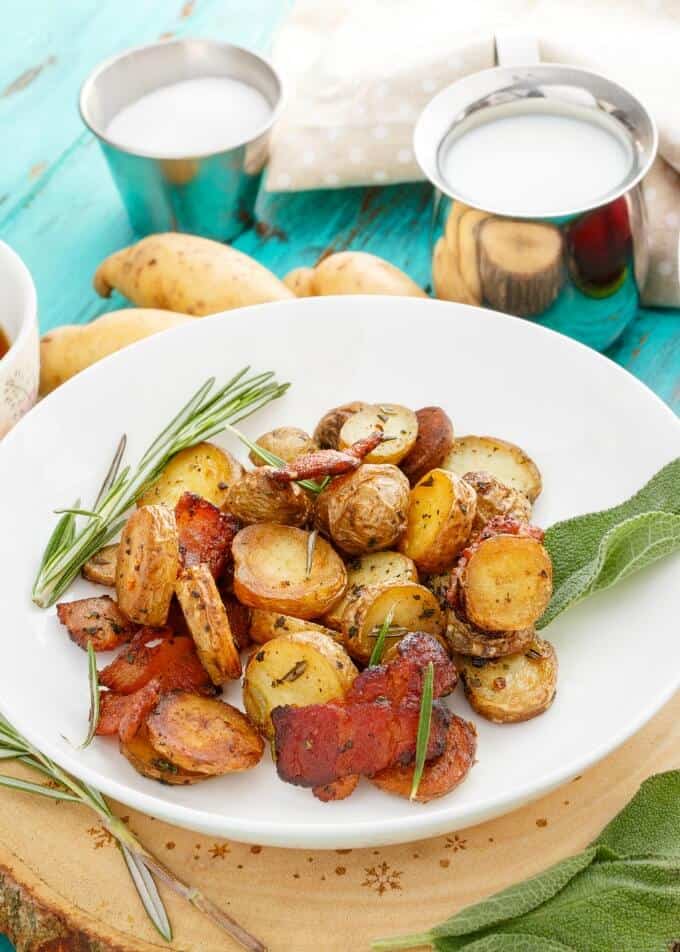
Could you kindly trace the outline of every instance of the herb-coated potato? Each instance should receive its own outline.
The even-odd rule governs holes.
[[[404,581],[418,582],[418,573],[413,561],[401,553],[386,550],[355,557],[346,564],[348,582],[346,592],[323,617],[323,621],[333,629],[341,629],[343,616],[349,604],[359,596],[366,586],[391,584]]]
[[[316,536],[309,573],[307,567],[311,533],[296,528],[274,524],[263,523],[246,527],[236,535],[232,548],[234,563],[234,593],[241,602],[252,608],[260,608],[305,619],[320,617],[346,589],[347,577],[344,564],[339,556],[323,538]]]
[[[527,496],[522,492],[505,485],[489,473],[481,471],[466,473],[463,478],[465,482],[472,486],[475,491],[477,500],[476,512],[473,527],[473,532],[480,532],[488,522],[497,517],[506,517],[521,522],[527,523],[531,521],[532,507]]]
[[[317,295],[314,284],[315,269],[310,267],[298,267],[287,273],[283,279],[284,285],[291,290],[296,297],[308,297]]]
[[[455,438],[453,447],[441,466],[462,477],[469,472],[487,472],[494,476],[502,483],[525,494],[532,504],[540,493],[542,488],[541,475],[535,463],[521,448],[509,442],[492,437],[484,436],[469,435]]]
[[[313,284],[316,295],[372,294],[420,297],[427,297],[424,291],[406,274],[387,261],[379,257],[365,252],[344,251],[332,254],[319,263],[314,270]]]
[[[536,637],[535,629],[531,627],[516,631],[496,632],[482,631],[463,618],[453,609],[449,608],[447,615],[446,639],[452,652],[468,656],[487,658],[496,658],[520,652],[528,648]]]
[[[348,419],[353,415],[369,405],[360,401],[354,401],[332,409],[326,412],[315,428],[313,436],[316,443],[323,449],[338,449],[340,431]]]
[[[278,457],[286,462],[291,462],[300,455],[317,451],[319,448],[315,441],[303,430],[296,427],[279,427],[260,436],[255,442],[259,446]],[[249,456],[250,461],[257,466],[268,465],[255,451],[250,451]]]
[[[105,546],[92,556],[88,560],[84,565],[82,571],[83,577],[94,583],[112,587],[115,586],[116,567],[118,555],[118,543]]]
[[[119,746],[120,752],[141,775],[168,785],[190,785],[209,778],[206,774],[189,771],[179,767],[163,757],[150,743],[147,730],[144,726],[134,737],[127,741],[120,741]]]
[[[224,506],[229,488],[243,473],[243,468],[231,455],[212,444],[204,442],[187,448],[175,455],[164,468],[160,476],[143,494],[138,501],[139,506],[161,504],[173,509],[181,497],[186,491],[200,496],[219,508]]]
[[[260,609],[252,609],[250,615],[250,623],[249,632],[251,640],[258,644],[263,644],[275,638],[304,631],[314,631],[329,637],[334,640],[342,642],[342,638],[338,632],[319,624],[279,613]]]
[[[209,566],[203,563],[183,569],[176,583],[175,591],[200,660],[214,684],[219,686],[231,679],[240,678],[241,666],[239,652],[232,633],[228,616]]]
[[[336,478],[318,495],[315,506],[315,519],[317,526],[331,538],[335,545],[347,554],[354,555],[386,549],[397,542],[406,527],[409,492],[408,480],[398,468],[391,465],[363,464],[353,472]]]
[[[138,508],[129,517],[123,529],[116,565],[116,594],[119,608],[130,620],[146,626],[161,627],[166,622],[180,565],[178,537],[174,512],[166,507],[157,505]]]
[[[497,723],[513,723],[527,720],[544,712],[552,703],[556,690],[558,664],[554,648],[549,642],[536,638],[529,648],[519,653],[492,660],[481,661],[460,657],[457,662],[462,678],[466,697],[475,711],[487,719]]]
[[[431,406],[422,408],[416,411],[418,433],[413,447],[400,463],[400,467],[409,480],[412,487],[423,477],[432,470],[439,467],[453,446],[454,438],[453,426],[449,417],[441,407]]]
[[[443,469],[435,469],[422,478],[410,492],[407,527],[399,548],[413,560],[420,571],[433,574],[440,573],[451,567],[456,557],[467,544],[471,533],[476,510],[476,497],[472,487],[453,473]]]
[[[272,738],[271,711],[278,706],[289,705],[302,706],[323,702],[344,696],[357,674],[357,670],[343,648],[329,637],[313,630],[298,632],[268,641],[252,654],[245,671],[243,694],[245,708],[251,719],[267,737]]]
[[[279,483],[270,478],[267,471],[258,469],[245,473],[231,486],[227,496],[226,507],[238,519],[245,524],[264,523],[275,523],[300,527],[305,525],[310,520],[313,510],[313,504],[308,495],[297,483]]]
[[[368,586],[348,606],[343,617],[342,626],[345,646],[349,654],[361,663],[367,663],[370,659],[380,627],[392,609],[393,613],[391,626],[397,633],[385,639],[385,652],[408,632],[419,631],[441,637],[445,629],[445,618],[434,595],[422,585],[410,582],[395,584]]]
[[[476,545],[459,573],[458,579],[462,605],[465,614],[472,624],[489,631],[515,631],[532,627],[548,606],[552,593],[552,563],[544,546],[534,538],[501,534],[485,540]]]
[[[214,776],[251,769],[260,761],[265,747],[258,732],[243,713],[230,705],[218,700],[180,691],[164,694],[146,721],[149,741],[162,757],[184,770]]]
[[[385,439],[364,458],[364,462],[380,464],[397,464],[413,449],[418,433],[418,421],[415,413],[408,408],[395,404],[383,403],[366,407],[349,417],[340,430],[339,439],[339,449],[345,449],[377,432],[382,433]]]

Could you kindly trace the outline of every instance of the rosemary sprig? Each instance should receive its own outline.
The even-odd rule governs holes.
[[[287,464],[283,459],[252,441],[235,427],[228,424],[225,429],[231,433],[253,452],[269,465],[278,468],[284,468]],[[297,481],[300,486],[316,494],[320,493],[331,480],[327,475],[320,483],[307,479]]]
[[[128,828],[111,810],[99,791],[62,770],[58,765],[34,747],[0,714],[0,760],[15,759],[55,782],[59,786],[51,787],[5,775],[0,775],[0,786],[59,800],[79,803],[93,810],[106,830],[111,833],[120,848],[135,886],[149,918],[161,936],[167,941],[172,941],[172,931],[163,902],[154,881],[154,877],[166,884],[171,890],[201,911],[249,952],[266,952],[265,946],[198,890],[180,880],[145,848]]]
[[[89,727],[87,735],[85,739],[79,747],[79,749],[84,749],[89,746],[94,738],[99,721],[100,707],[100,689],[98,679],[96,656],[92,643],[88,641],[87,651],[88,653],[88,678],[90,697],[89,722]]]
[[[374,645],[369,661],[369,667],[380,664],[383,655],[385,642],[388,632],[391,626],[396,607],[392,606],[382,623],[378,632],[377,639]]]
[[[306,572],[305,577],[310,578],[312,570],[314,554],[318,535],[318,529],[314,529],[310,533],[308,538],[306,556]]]
[[[410,795],[410,800],[415,800],[423,773],[430,736],[433,703],[434,669],[433,662],[429,661],[424,674],[418,727],[416,748],[415,767]]]
[[[126,466],[121,469],[125,446],[125,438],[120,442],[97,499],[91,510],[82,509],[79,500],[59,521],[48,542],[32,591],[33,601],[42,608],[55,603],[77,575],[84,563],[119,532],[125,521],[125,514],[147,487],[157,478],[168,461],[180,450],[216,435],[232,423],[238,422],[285,393],[290,384],[277,384],[271,371],[249,376],[247,366],[214,393],[215,379],[211,378],[205,382],[149,446],[135,469]],[[75,526],[78,513],[83,514],[87,522],[79,529]]]

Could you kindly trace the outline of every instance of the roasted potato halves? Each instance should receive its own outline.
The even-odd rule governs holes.
[[[380,464],[397,464],[413,449],[418,433],[418,423],[415,412],[401,405],[385,403],[366,407],[349,417],[340,431],[338,445],[339,450],[347,449],[355,443],[368,437],[373,433],[378,432],[382,433],[385,439],[365,457],[365,462]]]
[[[489,473],[482,471],[465,473],[463,480],[475,489],[477,503],[473,528],[473,532],[478,533],[493,519],[499,517],[506,517],[520,522],[527,523],[531,521],[532,507],[527,496],[521,491],[507,486]]]
[[[474,710],[487,719],[497,723],[513,723],[527,720],[545,712],[555,697],[558,666],[554,648],[549,642],[536,638],[525,651],[497,659],[480,662],[480,659],[458,658],[457,662],[462,678],[466,696]]]
[[[348,419],[353,415],[369,405],[360,401],[354,401],[332,409],[327,412],[318,423],[313,434],[314,439],[321,449],[338,449],[340,431]]]
[[[226,503],[228,510],[243,523],[249,525],[257,523],[274,523],[302,527],[310,520],[313,508],[311,500],[305,491],[296,483],[281,484],[269,478],[266,470],[258,469],[246,473],[230,487]]]
[[[476,510],[476,499],[474,489],[454,474],[444,469],[434,469],[420,480],[410,493],[407,528],[400,545],[401,550],[414,561],[419,570],[428,573],[440,573],[451,567],[456,557],[469,541]]]
[[[162,504],[173,509],[181,497],[185,492],[191,492],[207,500],[220,508],[224,506],[229,488],[243,473],[243,469],[236,459],[213,444],[203,442],[185,449],[176,454],[164,468],[160,476],[143,494],[138,501],[138,505]]]
[[[301,455],[317,451],[320,447],[305,431],[295,427],[279,427],[260,436],[254,443],[288,463],[292,461]],[[249,457],[250,461],[256,466],[268,465],[254,450],[250,450]]]
[[[243,694],[245,708],[253,722],[269,737],[273,736],[270,712],[275,708],[284,705],[304,706],[343,697],[357,674],[357,670],[343,648],[327,636],[313,630],[295,632],[270,641],[252,653],[245,672]]]
[[[484,631],[471,624],[468,620],[460,616],[454,609],[449,607],[447,613],[446,639],[452,652],[468,656],[483,658],[496,658],[516,653],[528,649],[536,636],[535,628],[531,627],[515,631]]]
[[[321,536],[311,539],[311,534],[300,529],[276,524],[263,523],[246,527],[237,534],[232,547],[234,562],[234,592],[238,600],[252,608],[260,608],[305,619],[320,617],[346,590],[347,578],[344,564],[332,547]]]
[[[418,572],[412,560],[399,552],[385,550],[355,557],[346,564],[348,582],[346,592],[323,617],[324,623],[335,629],[341,629],[343,616],[349,604],[359,596],[366,586],[391,584],[401,582],[418,582]]]
[[[90,557],[84,565],[82,571],[83,577],[94,583],[112,587],[115,586],[116,567],[118,554],[118,542],[104,547]]]
[[[163,626],[166,622],[180,563],[178,536],[174,512],[162,505],[149,505],[138,509],[130,515],[124,527],[119,547],[116,566],[116,588],[118,605],[125,616],[139,624],[156,627]]]
[[[279,613],[260,609],[251,609],[249,633],[252,643],[263,644],[275,638],[304,631],[315,631],[341,643],[342,637],[339,632],[310,621]]]
[[[214,684],[219,686],[228,680],[240,677],[241,667],[239,652],[232,633],[227,613],[208,564],[200,564],[184,569],[177,580],[175,590],[199,657]]]
[[[452,448],[454,440],[453,426],[449,417],[441,407],[431,406],[417,410],[418,434],[412,449],[399,465],[413,487],[426,474],[440,465]]]
[[[462,477],[469,472],[485,471],[496,477],[501,483],[524,493],[532,504],[541,492],[542,482],[538,468],[531,458],[519,447],[509,442],[492,437],[484,436],[469,435],[456,438],[452,449],[441,466]]]
[[[159,754],[149,741],[147,729],[143,727],[133,738],[125,742],[121,741],[119,745],[120,752],[141,775],[168,785],[190,785],[209,778],[206,774],[189,771],[179,767]]]

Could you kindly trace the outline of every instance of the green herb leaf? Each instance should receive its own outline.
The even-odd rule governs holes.
[[[65,791],[4,775],[0,775],[0,786],[35,794],[57,800],[64,800],[74,802],[81,802],[78,797]]]
[[[411,801],[416,798],[425,764],[430,735],[433,703],[434,669],[433,662],[429,661],[424,674],[417,736],[415,766],[410,796]]]
[[[384,650],[385,641],[393,620],[395,609],[393,605],[386,616],[378,632],[377,638],[370,657],[369,663],[369,667],[377,665],[381,662]]]
[[[283,468],[287,465],[285,461],[272,452],[265,449],[258,444],[252,441],[235,427],[231,426],[224,427],[240,440],[244,445],[258,456],[269,465],[279,469]],[[316,494],[320,493],[330,481],[330,477],[325,477],[320,483],[307,479],[297,481],[298,485]]]
[[[89,721],[89,729],[86,737],[78,749],[84,749],[89,746],[94,738],[99,721],[100,709],[100,691],[96,659],[96,655],[93,647],[91,641],[88,641],[88,679],[90,698]]]
[[[149,918],[160,935],[168,942],[172,941],[173,933],[164,905],[151,875],[141,860],[124,844],[119,844],[129,872]]]

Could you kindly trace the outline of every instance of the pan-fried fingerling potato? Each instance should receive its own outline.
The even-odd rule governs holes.
[[[116,590],[119,609],[131,620],[145,626],[160,627],[166,623],[180,563],[178,536],[174,512],[163,505],[149,505],[138,509],[130,515],[123,530],[116,565]]]
[[[343,617],[342,626],[345,647],[350,655],[362,664],[369,662],[380,627],[392,609],[393,613],[391,625],[399,633],[385,639],[385,652],[408,632],[419,631],[441,637],[445,629],[445,618],[434,595],[424,586],[411,582],[398,584],[367,586],[348,606]]]
[[[273,523],[301,527],[308,523],[312,516],[313,504],[308,495],[297,483],[279,483],[270,478],[264,470],[257,469],[246,473],[230,487],[226,502],[227,509],[238,519],[245,524],[264,523]]]
[[[315,520],[317,527],[331,538],[335,545],[349,555],[357,555],[389,548],[398,541],[406,527],[407,511],[409,499],[409,488],[407,479],[397,467],[391,465],[364,464],[355,471],[332,480],[326,489],[317,496],[315,508]]]
[[[323,617],[323,621],[331,628],[340,630],[342,626],[342,619],[348,605],[358,597],[366,586],[390,584],[402,582],[418,582],[418,573],[415,565],[411,559],[401,553],[393,551],[381,551],[355,557],[346,564],[348,582],[346,592]]]
[[[232,547],[234,562],[234,593],[241,602],[252,608],[260,608],[305,619],[320,617],[346,589],[347,576],[344,564],[332,547],[320,536],[315,539],[309,572],[307,568],[311,533],[293,527],[267,523],[247,526],[237,534]]]
[[[112,587],[115,586],[116,567],[118,554],[118,542],[104,547],[92,556],[88,560],[84,565],[82,571],[83,577],[94,583]]]
[[[260,436],[255,442],[259,446],[287,462],[291,462],[300,455],[317,451],[319,447],[309,434],[297,427],[279,427]],[[255,451],[250,451],[249,460],[256,466],[268,465]]]
[[[534,538],[511,535],[497,535],[476,545],[459,573],[459,587],[464,613],[473,624],[487,631],[516,631],[533,626],[547,608],[552,595],[552,563],[544,546]]]
[[[456,660],[462,677],[466,697],[475,711],[488,720],[498,723],[513,723],[527,720],[544,712],[552,704],[556,691],[558,664],[554,648],[549,642],[536,638],[526,651],[493,660],[487,660],[480,664],[480,660],[461,657]]]
[[[181,692],[173,692],[163,696],[147,720],[148,739],[159,755],[184,770],[210,776],[214,776],[251,769],[260,761],[265,746],[257,730],[243,713],[232,706],[218,700]]]
[[[239,678],[241,673],[240,656],[231,629],[227,613],[208,564],[203,563],[184,569],[175,583],[175,591],[199,657],[214,684],[219,686],[228,680]]]
[[[338,449],[340,432],[346,421],[353,415],[369,405],[360,401],[354,401],[332,409],[325,413],[315,428],[313,438],[321,449]]]
[[[443,611],[447,611],[449,607],[449,591],[451,587],[452,579],[451,572],[438,573],[440,574],[425,576],[423,583],[435,596]]]
[[[271,712],[274,708],[285,705],[305,706],[343,697],[358,673],[344,649],[329,637],[316,631],[306,630],[270,640],[252,654],[245,671],[243,693],[244,705],[250,718],[267,737],[273,738]]]
[[[157,750],[151,745],[146,728],[142,728],[134,737],[126,742],[120,742],[119,747],[120,752],[141,775],[168,785],[188,785],[209,779],[208,775],[185,770],[179,767],[159,754]]]
[[[275,638],[304,631],[315,631],[342,643],[342,639],[338,632],[320,624],[275,612],[259,609],[252,609],[250,615],[250,623],[249,634],[252,641],[258,644],[263,644]]]
[[[427,297],[426,292],[402,271],[384,259],[366,252],[344,251],[330,255],[318,264],[314,270],[313,284],[316,295],[372,294],[420,297]]]
[[[452,449],[441,465],[462,477],[469,472],[488,472],[504,484],[525,494],[532,504],[542,490],[541,475],[535,463],[521,448],[507,441],[487,436],[468,435],[456,438]]]
[[[202,442],[181,451],[172,458],[164,468],[160,476],[143,494],[138,501],[139,506],[161,504],[174,509],[181,496],[186,492],[191,492],[205,499],[219,508],[224,508],[230,486],[242,476],[243,469],[236,459],[213,444]]]
[[[473,527],[473,532],[479,532],[493,519],[497,517],[506,517],[521,522],[527,523],[531,521],[532,507],[530,501],[525,494],[502,483],[489,473],[482,471],[466,473],[463,478],[465,482],[472,486],[475,491],[477,499],[476,512]]]
[[[453,653],[482,658],[496,658],[517,653],[527,649],[536,637],[535,629],[531,627],[516,631],[498,632],[482,631],[460,616],[454,609],[450,608],[447,613],[447,623],[445,636],[450,648]]]
[[[294,269],[287,273],[283,279],[284,285],[290,289],[296,297],[310,297],[316,295],[314,281],[315,269],[310,267],[300,267]]]
[[[411,450],[401,462],[400,467],[409,480],[411,486],[415,485],[419,480],[432,470],[439,467],[453,446],[454,440],[453,426],[449,417],[441,407],[432,406],[416,410],[418,429],[416,440]]]
[[[469,542],[476,510],[476,497],[472,487],[453,473],[443,469],[435,469],[422,478],[411,491],[406,532],[401,540],[400,549],[413,560],[420,571],[434,574],[441,573],[451,567],[456,557]]]
[[[340,430],[339,439],[339,450],[347,449],[353,444],[368,437],[375,432],[381,432],[385,439],[365,457],[364,462],[380,464],[399,464],[412,449],[416,441],[418,432],[418,421],[415,413],[407,407],[389,403],[383,403],[366,407],[349,417]]]

